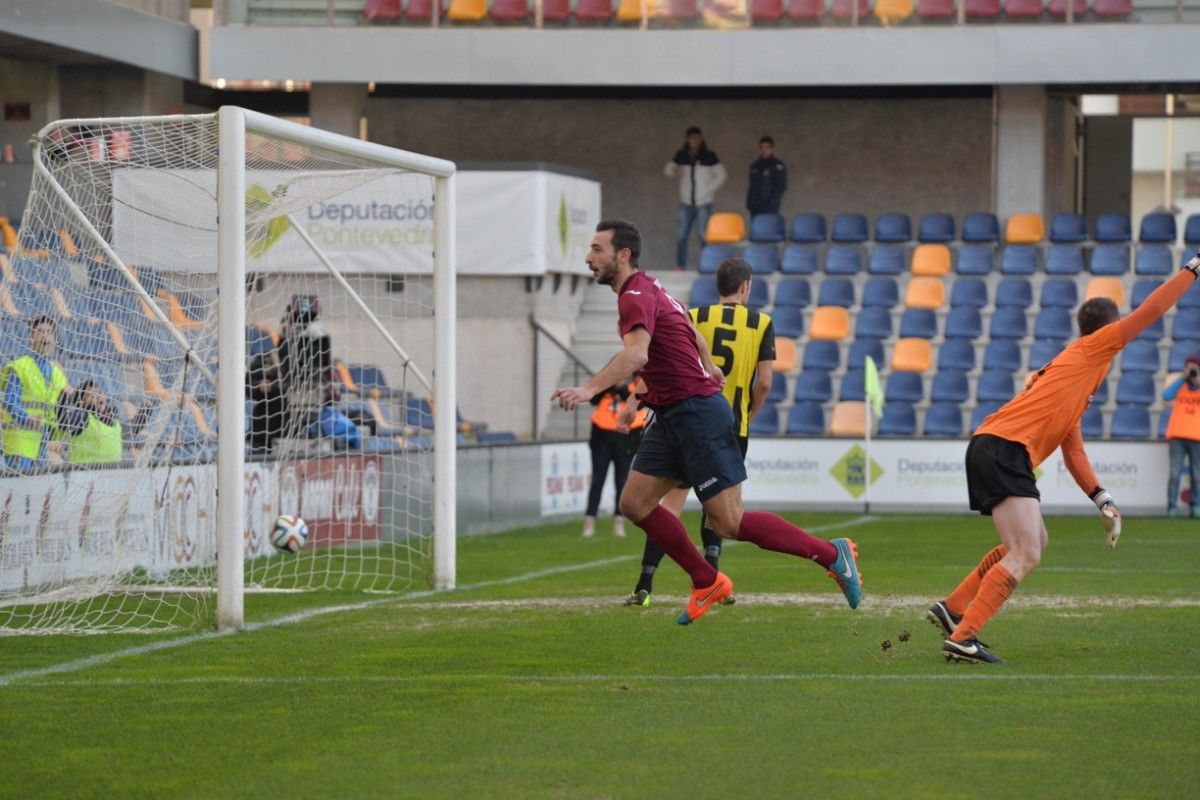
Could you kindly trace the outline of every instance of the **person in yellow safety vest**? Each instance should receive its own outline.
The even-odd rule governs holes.
[[[85,380],[78,388],[64,395],[57,412],[58,428],[68,441],[67,463],[77,465],[120,462],[122,456],[122,425],[107,399],[93,380]]]
[[[1167,495],[1167,510],[1170,517],[1179,516],[1176,505],[1179,489],[1179,477],[1185,456],[1189,464],[1191,517],[1200,519],[1200,353],[1186,358],[1184,372],[1164,388],[1162,395],[1164,401],[1173,401],[1166,436],[1169,446],[1170,470]]]
[[[30,353],[9,361],[0,370],[0,387],[4,387],[0,415],[3,431],[0,435],[6,467],[19,470],[30,470],[44,462],[47,442],[56,429],[55,407],[68,384],[64,372],[50,357],[56,345],[55,324],[51,317],[43,315],[33,320],[30,326]]]
[[[614,468],[615,498],[619,498],[627,478],[631,462],[647,418],[647,409],[639,409],[628,434],[617,431],[617,418],[634,388],[634,384],[619,384],[591,398],[591,403],[597,407],[593,414],[589,445],[592,462],[592,477],[582,534],[584,538],[594,536],[596,517],[610,462]],[[624,537],[624,520],[614,500],[613,534],[618,537]]]

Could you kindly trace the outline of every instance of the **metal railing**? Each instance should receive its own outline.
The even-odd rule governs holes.
[[[578,386],[594,375],[594,371],[576,356],[567,345],[562,342],[550,331],[543,326],[535,317],[531,316],[530,321],[533,332],[533,368],[531,398],[532,420],[531,428],[535,440],[541,439],[545,426],[541,423],[542,411],[549,396],[544,381],[547,377],[557,382],[563,375],[562,365],[549,376],[543,374],[543,360],[542,356],[543,340],[549,343],[552,353],[557,353],[560,359],[564,357],[571,368],[571,385]],[[579,414],[572,414],[572,428],[573,438],[581,437]]]

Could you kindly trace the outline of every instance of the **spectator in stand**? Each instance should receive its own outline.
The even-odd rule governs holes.
[[[676,269],[686,269],[688,242],[693,224],[698,224],[699,234],[702,244],[709,218],[712,213],[715,193],[724,183],[727,177],[725,168],[714,151],[709,150],[699,127],[694,126],[687,128],[685,143],[664,166],[664,176],[678,179],[679,191],[679,200],[676,237]]]
[[[27,471],[45,463],[46,445],[58,426],[54,411],[68,384],[62,368],[50,358],[56,346],[55,322],[50,316],[41,315],[30,323],[30,352],[7,363],[0,372],[0,384],[3,388],[3,407],[0,411],[0,421],[3,425],[2,441],[5,464],[12,469]]]
[[[774,143],[772,137],[765,135],[759,139],[759,158],[751,164],[746,204],[751,216],[766,213],[779,214],[782,196],[787,188],[787,169],[784,163],[774,155]]]
[[[120,462],[122,455],[122,425],[111,405],[94,381],[86,379],[78,388],[64,395],[57,411],[58,427],[68,443],[67,462],[76,465]]]
[[[1173,518],[1178,516],[1177,501],[1179,489],[1179,478],[1185,456],[1189,467],[1191,517],[1200,519],[1200,431],[1200,354],[1193,354],[1186,359],[1183,373],[1165,387],[1162,395],[1163,401],[1173,401],[1166,436],[1169,445],[1170,469],[1167,492],[1167,515]]]
[[[634,384],[623,382],[592,397],[590,402],[597,407],[593,414],[589,446],[592,464],[592,476],[582,534],[585,539],[594,535],[596,519],[602,492],[610,463],[613,467],[615,488],[614,503],[613,534],[617,537],[625,537],[624,520],[619,508],[619,499],[627,479],[633,456],[646,423],[647,412],[644,408],[639,410],[628,432],[618,431],[617,419],[634,389]]]

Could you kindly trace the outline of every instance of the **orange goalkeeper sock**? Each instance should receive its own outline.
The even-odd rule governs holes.
[[[979,591],[983,578],[991,568],[1003,558],[1008,550],[1002,544],[995,547],[984,556],[975,569],[971,571],[944,601],[945,608],[957,617],[961,617]]]
[[[964,641],[977,635],[984,626],[1009,598],[1017,585],[1017,581],[1002,564],[996,563],[984,576],[977,594],[966,610],[961,621],[950,638],[956,641]]]

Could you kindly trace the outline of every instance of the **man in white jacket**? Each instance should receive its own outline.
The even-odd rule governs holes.
[[[685,143],[664,166],[664,176],[679,179],[679,203],[676,238],[678,269],[686,269],[688,241],[693,224],[697,223],[702,244],[709,217],[712,213],[714,195],[726,180],[726,171],[715,152],[709,150],[698,127],[692,126],[687,129]]]

